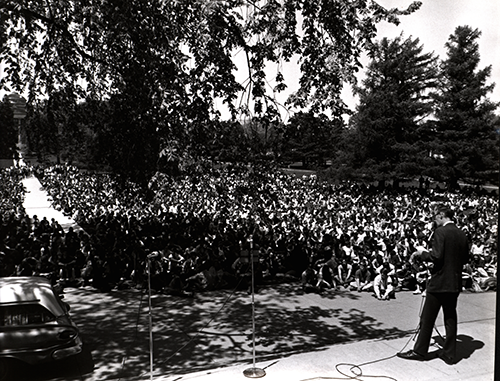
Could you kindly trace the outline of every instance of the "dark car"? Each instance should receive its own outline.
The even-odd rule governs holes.
[[[22,362],[32,365],[62,359],[80,353],[83,346],[80,338],[78,329],[69,316],[69,305],[63,302],[48,280],[41,277],[0,277],[0,381],[8,378],[13,362]]]

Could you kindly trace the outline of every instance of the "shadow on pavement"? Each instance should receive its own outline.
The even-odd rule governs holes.
[[[232,293],[229,289],[197,294],[192,298],[158,294],[152,296],[154,352],[154,374],[169,375],[210,369],[252,361],[252,308],[250,296],[245,292]],[[145,290],[115,290],[103,293],[89,288],[67,290],[65,300],[70,303],[72,316],[79,328],[85,344],[85,351],[81,355],[56,363],[31,368],[28,380],[76,379],[87,380],[134,379],[149,374],[149,318],[148,295]],[[326,304],[306,303],[296,284],[285,284],[261,289],[255,302],[256,316],[256,329],[255,342],[258,359],[275,359],[295,353],[320,351],[330,345],[368,339],[403,337],[409,333],[395,328],[384,328],[381,322],[356,308],[344,308],[359,296],[349,292],[341,292],[318,296]]]
[[[465,335],[457,335],[457,346],[456,361],[457,363],[464,359],[470,358],[475,351],[484,347],[484,343],[482,341],[476,340],[469,336]],[[438,337],[434,337],[436,343],[442,347],[444,344],[444,339],[440,336],[436,336]]]

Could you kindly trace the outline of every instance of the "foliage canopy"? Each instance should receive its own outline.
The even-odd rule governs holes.
[[[281,117],[273,94],[286,88],[286,79],[282,70],[282,64],[296,58],[300,65],[299,89],[289,99],[289,105],[317,112],[327,110],[338,116],[346,110],[339,94],[345,81],[354,82],[355,74],[361,65],[358,59],[363,49],[369,47],[376,33],[376,25],[383,20],[398,24],[398,16],[410,14],[422,4],[414,1],[406,10],[386,9],[372,1],[306,0],[218,0],[148,0],[62,0],[48,3],[41,0],[3,0],[0,6],[0,41],[2,45],[0,60],[6,63],[7,78],[1,84],[23,93],[28,90],[30,104],[42,98],[49,99],[56,93],[73,93],[78,101],[86,100],[90,103],[109,101],[109,111],[95,133],[107,139],[107,160],[118,171],[134,176],[147,176],[158,169],[159,158],[180,158],[186,153],[196,156],[205,154],[205,144],[220,116],[217,100],[222,99],[235,118],[242,113],[274,123]],[[235,76],[234,53],[242,51],[246,60],[247,80],[239,83]],[[278,68],[274,74],[268,74],[270,65]]]

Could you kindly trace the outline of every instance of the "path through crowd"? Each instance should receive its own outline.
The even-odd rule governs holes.
[[[53,207],[50,199],[48,195],[37,178],[32,176],[26,178],[22,181],[26,191],[25,197],[23,205],[26,211],[27,215],[31,218],[36,215],[40,221],[45,217],[50,222],[52,218],[61,225],[66,233],[71,226],[75,232],[81,230],[81,227],[77,225],[73,219],[63,214],[62,211],[57,210]]]

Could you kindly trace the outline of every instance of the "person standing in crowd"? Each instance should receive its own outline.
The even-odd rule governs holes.
[[[431,274],[427,287],[427,293],[420,319],[420,330],[413,350],[397,353],[397,356],[404,359],[421,361],[426,360],[434,324],[440,309],[443,309],[446,336],[442,350],[438,356],[449,365],[455,364],[456,358],[457,320],[456,306],[459,294],[462,289],[462,269],[469,259],[469,242],[466,234],[453,223],[454,213],[452,209],[443,205],[435,207],[434,214],[436,228],[433,235],[431,251],[426,250],[422,247],[418,247],[417,250],[424,261],[432,263]]]

